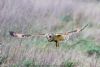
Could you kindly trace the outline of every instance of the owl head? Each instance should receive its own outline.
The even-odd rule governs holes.
[[[46,37],[49,42],[55,41],[54,40],[54,36],[56,36],[52,33],[48,34],[47,33]]]

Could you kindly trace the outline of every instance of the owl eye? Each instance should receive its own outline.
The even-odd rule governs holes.
[[[51,36],[48,37],[51,38]]]

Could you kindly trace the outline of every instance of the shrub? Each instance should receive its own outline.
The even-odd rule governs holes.
[[[64,62],[63,63],[61,66],[62,67],[75,67],[76,66],[76,62],[74,61],[68,60]]]
[[[27,59],[23,61],[23,67],[36,67],[35,64],[36,63],[32,60]]]

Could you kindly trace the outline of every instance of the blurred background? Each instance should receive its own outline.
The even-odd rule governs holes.
[[[3,67],[100,67],[100,28],[100,1],[98,0],[0,0],[0,66]],[[55,43],[51,43],[47,41],[45,37],[35,37],[35,36],[31,38],[23,39],[14,38],[9,35],[9,31],[13,31],[21,33],[30,34],[35,35],[33,34],[40,33],[62,33],[73,30],[77,28],[80,28],[86,25],[87,23],[88,25],[88,27],[78,34],[76,34],[70,37],[70,39],[60,43],[60,47],[58,48],[55,47]]]

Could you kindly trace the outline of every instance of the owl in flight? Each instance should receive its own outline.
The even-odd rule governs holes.
[[[88,25],[89,24],[85,25],[84,27],[80,29],[78,28],[75,30],[63,33],[59,33],[55,34],[54,33],[48,34],[35,34],[37,35],[26,34],[18,33],[13,31],[9,31],[9,33],[12,37],[21,38],[26,38],[34,36],[45,36],[49,42],[55,42],[56,43],[56,47],[59,47],[59,43],[60,41],[64,41],[65,40],[65,36],[68,36],[73,33],[78,33],[85,29]]]

